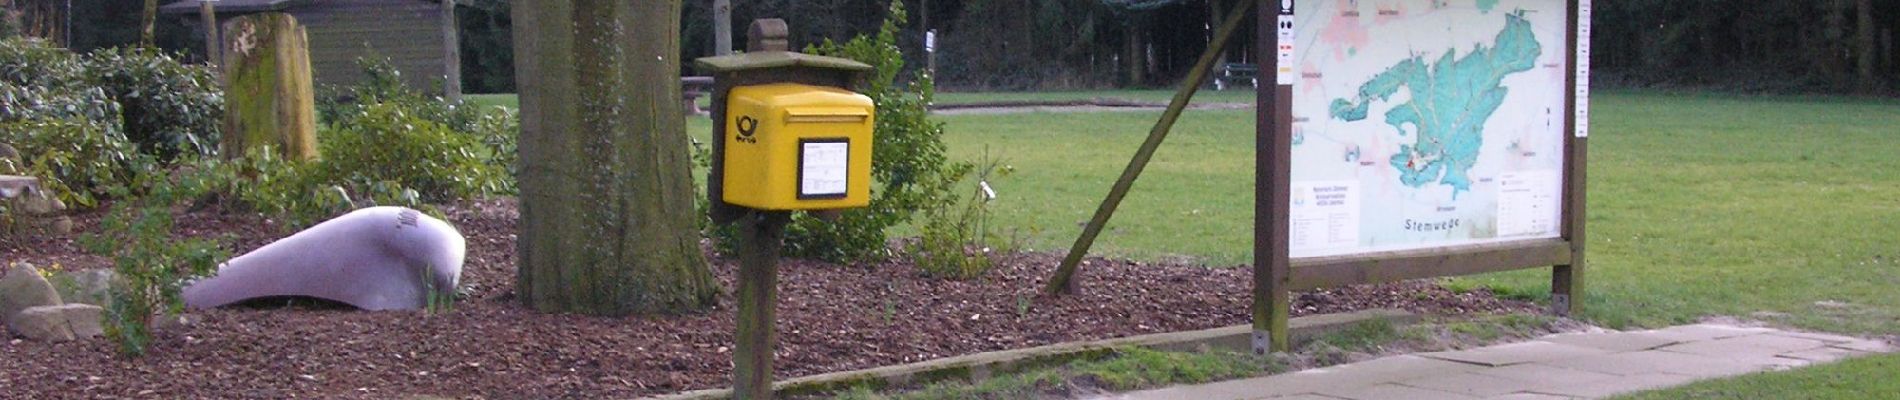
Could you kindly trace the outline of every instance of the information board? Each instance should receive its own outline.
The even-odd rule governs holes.
[[[1288,212],[1290,254],[1299,258],[1453,246],[1561,236],[1566,137],[1573,133],[1566,125],[1568,96],[1587,89],[1570,85],[1569,2],[1562,0],[1310,0],[1297,2],[1291,27],[1280,23],[1280,52],[1293,52],[1291,179]]]

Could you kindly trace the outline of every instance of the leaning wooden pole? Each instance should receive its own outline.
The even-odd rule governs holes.
[[[1140,147],[1112,188],[1045,288],[1046,293],[1055,295],[1073,293],[1075,289],[1073,277],[1079,265],[1108,221],[1165,138],[1193,96],[1203,84],[1224,48],[1254,2],[1242,1],[1237,4],[1217,31],[1215,37],[1201,56],[1161,117],[1153,127],[1147,139]]]

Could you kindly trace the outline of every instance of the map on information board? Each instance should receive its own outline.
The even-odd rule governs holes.
[[[1449,246],[1559,236],[1563,177],[1568,62],[1566,1],[1558,0],[1310,0],[1298,2],[1295,10],[1293,120],[1289,247],[1295,258]]]

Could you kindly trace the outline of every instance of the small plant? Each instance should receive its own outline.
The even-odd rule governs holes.
[[[101,233],[86,236],[82,240],[89,251],[112,259],[117,277],[111,284],[113,295],[107,305],[103,321],[107,337],[117,344],[122,355],[141,357],[151,349],[154,319],[176,315],[183,311],[182,288],[188,280],[213,274],[218,260],[227,259],[229,254],[210,241],[200,239],[172,240],[171,233],[173,222],[169,208],[161,205],[141,206],[125,202],[116,206],[101,223]]]
[[[453,311],[454,304],[457,299],[457,289],[452,287],[439,287],[444,285],[437,278],[433,264],[425,265],[422,270],[422,291],[424,295],[424,311],[430,315],[449,312]]]
[[[928,275],[953,279],[966,279],[978,276],[989,270],[994,262],[991,243],[995,238],[991,231],[989,221],[991,214],[989,203],[997,196],[988,181],[993,177],[1008,173],[1007,168],[999,168],[997,161],[989,160],[976,170],[976,183],[971,187],[969,195],[959,201],[943,202],[925,211],[923,224],[917,244],[911,250],[911,255],[918,268]]]

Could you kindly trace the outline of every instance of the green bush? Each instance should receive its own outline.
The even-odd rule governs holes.
[[[98,205],[101,198],[134,184],[139,174],[152,168],[150,156],[140,153],[111,125],[85,119],[69,118],[65,119],[35,119],[0,123],[0,143],[9,143],[21,153],[28,175],[42,178],[42,186],[69,205],[88,208]]]
[[[415,190],[423,201],[436,202],[477,197],[510,191],[512,185],[504,167],[493,162],[489,149],[481,137],[453,130],[444,124],[424,118],[399,103],[369,104],[361,114],[346,124],[334,124],[320,136],[322,158],[315,166],[316,173],[330,183],[341,185],[360,193],[380,183],[387,183]]]
[[[868,79],[866,94],[873,99],[877,108],[873,153],[873,197],[868,208],[847,210],[836,220],[822,220],[802,213],[795,217],[786,234],[785,253],[792,256],[837,261],[860,260],[886,255],[886,229],[910,221],[918,211],[933,208],[948,200],[958,170],[967,170],[967,163],[949,163],[944,154],[942,124],[928,120],[928,106],[934,97],[934,88],[930,75],[917,73],[908,84],[895,80],[905,64],[897,43],[898,26],[907,20],[901,2],[892,2],[889,17],[875,36],[861,36],[840,44],[829,41],[807,49],[809,53],[853,59],[873,66],[876,74]]]
[[[325,122],[318,135],[321,157],[312,161],[285,160],[269,149],[256,150],[234,161],[199,160],[193,168],[223,199],[233,201],[255,211],[280,217],[291,227],[302,227],[358,208],[382,205],[407,206],[435,214],[426,204],[515,192],[514,169],[519,122],[512,110],[500,108],[484,111],[458,106],[402,86],[399,73],[385,61],[359,61],[370,78],[356,86],[327,89],[337,94],[326,96],[318,106]]]
[[[112,259],[117,277],[111,284],[113,295],[106,306],[104,326],[108,338],[117,344],[121,353],[130,356],[142,356],[150,349],[154,319],[175,315],[183,310],[182,290],[188,279],[214,274],[217,261],[228,258],[229,254],[208,240],[174,240],[170,237],[173,223],[168,202],[161,201],[146,205],[139,205],[134,202],[121,202],[101,223],[101,233],[85,236],[83,241],[88,250]],[[168,194],[155,197],[170,200]]]
[[[94,207],[104,195],[123,189],[127,194],[146,190],[132,186],[144,172],[159,170],[154,154],[161,154],[166,161],[183,149],[206,154],[216,146],[198,146],[215,140],[222,101],[216,84],[205,68],[180,64],[167,55],[145,51],[105,50],[85,57],[34,39],[0,39],[0,143],[9,143],[22,153],[29,174],[39,178],[55,195],[73,206]],[[148,145],[141,151],[140,142]]]
[[[992,242],[996,239],[989,223],[991,214],[989,203],[995,196],[988,183],[992,177],[1007,174],[1009,169],[1001,168],[992,160],[975,170],[976,183],[970,186],[969,195],[958,201],[939,202],[924,211],[918,242],[908,251],[918,269],[927,275],[952,279],[967,279],[979,276],[990,269],[993,264]],[[958,167],[952,178],[959,182],[972,168]]]
[[[98,50],[87,56],[86,81],[102,89],[121,105],[124,133],[144,151],[169,160],[181,153],[215,155],[222,122],[224,106],[220,84],[211,70],[203,66],[183,64],[168,54],[150,50],[127,48]]]

